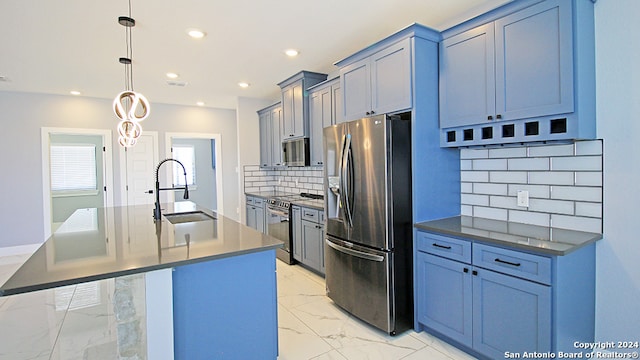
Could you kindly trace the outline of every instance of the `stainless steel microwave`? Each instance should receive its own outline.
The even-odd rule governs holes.
[[[287,140],[283,141],[282,145],[283,155],[283,161],[285,166],[309,166],[310,162],[309,138],[300,138],[299,139]]]

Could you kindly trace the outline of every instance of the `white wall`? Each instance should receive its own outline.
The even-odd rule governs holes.
[[[113,135],[114,197],[117,206],[120,198],[120,170],[123,166],[119,161],[116,129],[117,121],[113,113],[111,100],[80,97],[4,92],[0,92],[0,111],[3,129],[0,133],[0,151],[3,155],[2,172],[0,179],[0,248],[41,243],[43,239],[43,198],[42,189],[40,127],[59,127],[101,129],[111,130]],[[164,157],[164,132],[197,132],[221,134],[223,166],[223,181],[225,193],[232,195],[224,198],[224,214],[233,218],[238,205],[238,175],[235,170],[238,166],[237,126],[235,110],[216,109],[158,104],[152,104],[151,116],[142,123],[145,130],[158,131],[160,158]]]
[[[600,0],[595,4],[596,34],[597,137],[604,138],[604,239],[597,244],[597,258],[596,339],[602,341],[640,340],[640,217],[638,209],[640,201],[640,143],[638,139],[640,135],[640,44],[638,37],[640,26],[638,19],[640,12],[640,0]]]

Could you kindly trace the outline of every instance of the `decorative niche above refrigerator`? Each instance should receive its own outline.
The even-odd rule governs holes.
[[[441,146],[453,147],[558,140],[591,139],[595,137],[595,67],[593,2],[586,0],[548,0],[511,3],[479,17],[445,31],[440,46],[440,110]]]

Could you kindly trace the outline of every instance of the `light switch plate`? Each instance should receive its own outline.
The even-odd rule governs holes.
[[[517,193],[517,206],[526,207],[530,206],[529,205],[529,192],[525,190],[518,190]]]

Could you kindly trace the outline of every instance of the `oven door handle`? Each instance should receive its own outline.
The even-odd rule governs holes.
[[[325,239],[326,244],[337,251],[353,256],[368,260],[379,262],[385,261],[383,256],[368,253],[352,249],[336,244],[327,239]]]
[[[289,214],[282,211],[277,210],[273,209],[267,208],[267,211],[271,214],[277,215],[282,217],[286,217],[288,219],[285,221],[288,221]]]

